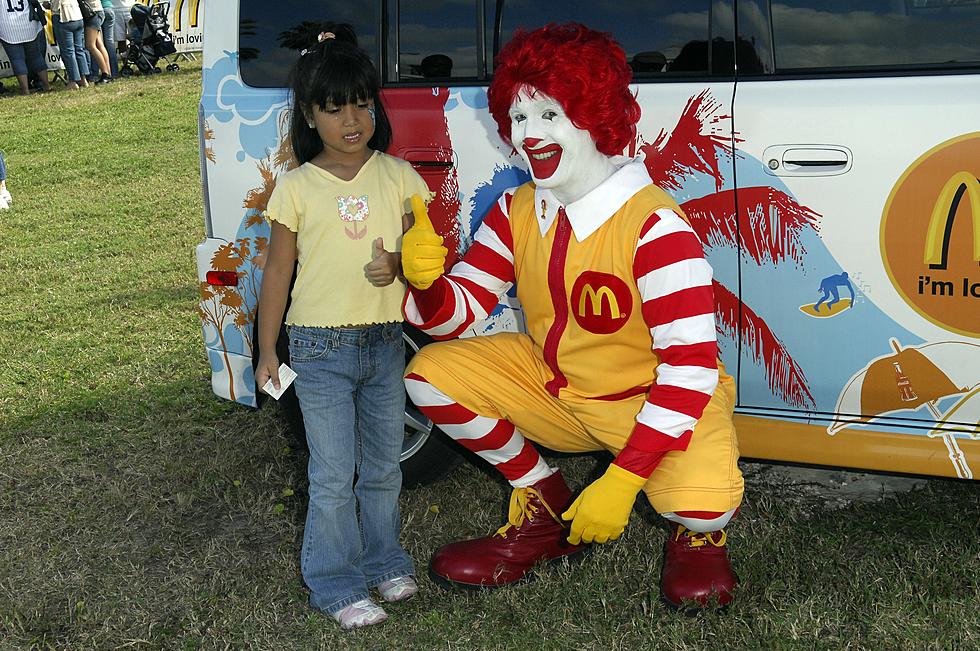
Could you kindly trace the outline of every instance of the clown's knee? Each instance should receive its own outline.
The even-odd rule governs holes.
[[[682,525],[692,531],[699,533],[706,533],[715,531],[725,528],[738,509],[732,509],[725,512],[693,511],[666,512],[661,514],[666,520]]]

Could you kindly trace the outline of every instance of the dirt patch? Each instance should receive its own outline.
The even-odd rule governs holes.
[[[824,508],[833,510],[844,508],[852,504],[876,502],[901,493],[924,487],[930,479],[921,477],[911,477],[843,470],[806,467],[776,464],[743,462],[740,464],[747,486],[747,491],[765,490],[777,488],[784,499],[804,504],[819,503]]]

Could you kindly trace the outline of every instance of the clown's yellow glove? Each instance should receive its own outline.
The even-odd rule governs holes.
[[[646,479],[612,464],[601,477],[587,487],[583,491],[562,516],[563,520],[572,520],[568,541],[573,544],[588,543],[604,543],[619,537],[627,524],[637,494],[646,482]]]
[[[443,245],[443,237],[437,234],[428,215],[422,198],[418,195],[413,195],[411,201],[415,224],[403,235],[402,246],[402,265],[404,277],[412,286],[422,290],[428,289],[444,272],[444,266],[448,251]]]

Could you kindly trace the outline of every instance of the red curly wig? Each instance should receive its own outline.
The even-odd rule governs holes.
[[[574,126],[589,132],[594,140],[598,151],[607,155],[620,155],[635,137],[640,108],[634,94],[629,89],[632,73],[623,50],[609,34],[598,32],[576,23],[560,24],[553,23],[529,32],[518,30],[513,39],[503,47],[497,57],[493,80],[488,90],[488,105],[502,138],[510,144],[511,122],[507,112],[521,87],[532,86],[560,102]]]

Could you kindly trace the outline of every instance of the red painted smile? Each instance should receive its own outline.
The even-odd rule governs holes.
[[[561,145],[553,144],[535,149],[530,149],[525,143],[522,147],[526,154],[531,167],[533,177],[540,180],[549,178],[554,174],[558,167],[561,159],[562,151]]]

